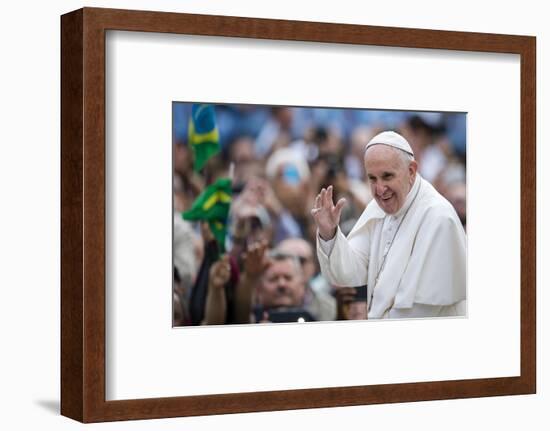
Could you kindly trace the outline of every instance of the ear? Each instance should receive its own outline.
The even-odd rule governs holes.
[[[414,178],[417,172],[418,166],[418,164],[416,160],[412,160],[409,164],[409,173],[411,178]]]

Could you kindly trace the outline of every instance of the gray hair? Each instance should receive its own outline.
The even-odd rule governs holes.
[[[415,161],[414,155],[400,149],[392,147],[399,153],[400,160],[401,159],[406,166],[408,166],[410,162]]]

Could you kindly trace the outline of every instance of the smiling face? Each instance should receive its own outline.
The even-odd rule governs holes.
[[[394,214],[400,210],[405,202],[408,193],[413,185],[417,169],[417,165],[416,161],[406,161],[404,156],[399,153],[401,150],[385,145],[373,145],[366,151],[364,159],[366,172],[372,195],[382,210],[387,214]]]

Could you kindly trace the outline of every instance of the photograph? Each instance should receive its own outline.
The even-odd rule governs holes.
[[[173,251],[172,322],[174,327],[258,323],[298,323],[328,321],[415,318],[467,317],[467,112],[408,111],[294,106],[274,106],[173,101],[172,106],[173,186]]]
[[[43,38],[28,38],[32,46],[50,39],[55,73],[40,83],[45,109],[37,127],[18,127],[17,132],[43,130],[44,117],[61,150],[30,159],[57,172],[55,195],[52,214],[59,249],[53,265],[57,289],[52,302],[38,301],[53,316],[56,337],[38,337],[55,350],[40,367],[40,376],[11,387],[37,395],[34,404],[44,411],[55,402],[66,424],[153,420],[162,427],[179,427],[175,418],[194,416],[197,423],[219,418],[258,417],[257,427],[281,428],[315,424],[367,423],[377,427],[392,423],[438,430],[451,416],[456,429],[472,428],[471,420],[493,412],[505,426],[536,417],[546,398],[540,396],[537,367],[537,281],[540,246],[538,231],[537,115],[542,21],[533,24],[525,11],[513,11],[502,25],[464,7],[439,18],[433,8],[422,8],[422,19],[406,7],[340,15],[342,4],[324,16],[317,7],[299,12],[295,3],[288,14],[253,13],[248,9],[135,10],[72,6],[41,17]],[[330,422],[326,417],[359,410],[360,420],[341,417]],[[36,417],[26,403],[13,416]],[[274,414],[290,418],[288,425],[271,421]],[[10,184],[29,171],[16,169]],[[57,147],[33,138],[41,149]]]

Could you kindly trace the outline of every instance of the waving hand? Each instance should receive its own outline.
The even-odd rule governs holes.
[[[315,200],[314,207],[311,212],[322,239],[327,240],[331,239],[335,236],[340,219],[342,209],[346,201],[345,198],[341,198],[335,206],[333,203],[333,188],[331,184],[327,189],[323,188],[317,196]]]

